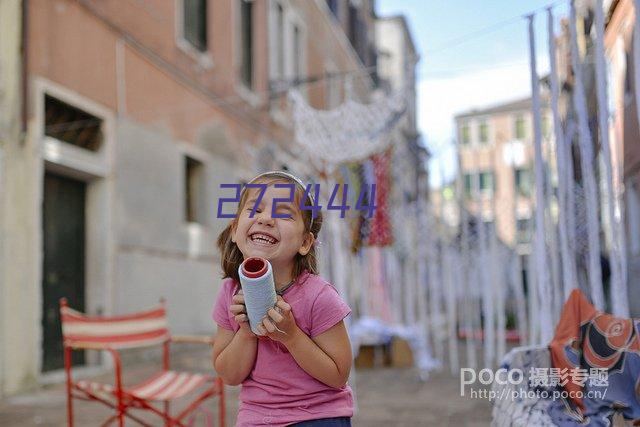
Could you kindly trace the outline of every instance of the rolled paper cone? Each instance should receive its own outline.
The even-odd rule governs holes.
[[[268,260],[258,257],[246,258],[239,267],[238,272],[244,295],[247,314],[252,332],[257,335],[262,335],[257,331],[257,326],[267,314],[268,310],[274,307],[277,301],[274,281],[272,267]]]

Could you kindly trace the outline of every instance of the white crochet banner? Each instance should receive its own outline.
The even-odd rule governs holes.
[[[558,178],[558,196],[559,210],[558,225],[562,265],[563,301],[567,299],[572,289],[577,287],[577,277],[574,254],[570,250],[570,236],[568,228],[568,200],[567,195],[572,183],[567,174],[568,163],[566,146],[571,140],[567,141],[564,137],[558,104],[560,93],[556,60],[556,50],[553,13],[550,7],[547,12],[548,36],[548,43],[550,70],[551,105],[553,116],[556,159]]]
[[[593,172],[594,168],[593,142],[589,122],[589,118],[583,82],[582,65],[579,55],[577,36],[577,21],[575,0],[572,0],[570,10],[571,62],[575,78],[575,85],[572,95],[574,107],[577,114],[580,155],[580,161],[584,187],[584,198],[586,205],[585,211],[587,220],[588,258],[587,270],[593,304],[599,310],[604,310],[604,298],[600,260],[600,239],[599,232],[597,186]]]
[[[545,180],[542,148],[539,77],[537,72],[534,24],[534,15],[529,15],[529,44],[532,98],[532,105],[535,159],[534,163],[535,177],[535,198],[536,202],[535,217],[535,235],[533,240],[534,246],[533,251],[535,263],[536,282],[538,289],[539,308],[541,316],[540,343],[549,342],[553,336],[551,285],[547,261],[547,252],[545,242],[545,209],[544,184]]]
[[[618,194],[614,189],[613,180],[611,144],[609,140],[609,119],[607,85],[607,77],[605,53],[605,27],[602,0],[597,0],[595,10],[596,42],[596,83],[601,152],[604,157],[606,193],[608,200],[606,204],[611,236],[611,246],[609,255],[611,268],[611,285],[610,294],[613,314],[622,317],[629,317],[629,310],[626,270],[625,251],[623,223],[616,212],[622,214]]]
[[[363,104],[349,99],[335,109],[329,110],[318,110],[309,105],[299,91],[293,90],[288,94],[293,104],[293,114],[296,142],[303,147],[311,156],[335,165],[344,162],[362,160],[385,149],[391,142],[392,132],[406,111],[406,90],[400,90],[367,104]]]

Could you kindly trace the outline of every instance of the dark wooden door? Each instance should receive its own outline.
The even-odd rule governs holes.
[[[43,371],[63,368],[62,338],[59,311],[59,298],[66,297],[72,308],[84,311],[85,293],[85,203],[86,183],[47,173],[44,180],[43,215],[43,276],[42,280],[43,308],[42,322],[43,330]],[[84,353],[74,352],[73,364],[84,364]]]

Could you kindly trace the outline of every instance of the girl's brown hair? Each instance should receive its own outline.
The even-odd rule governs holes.
[[[234,225],[243,209],[250,191],[243,191],[238,206],[235,217],[219,235],[217,241],[217,245],[221,253],[221,265],[223,278],[230,277],[239,283],[238,269],[244,259],[242,253],[236,243],[232,241],[232,232]],[[270,185],[277,182],[292,183],[296,186],[294,200],[298,210],[301,205],[300,201],[304,194],[304,190],[298,181],[289,177],[289,173],[267,173],[254,179],[250,182]],[[296,252],[294,263],[293,278],[297,278],[305,269],[314,274],[318,274],[316,247],[314,242],[306,256]],[[311,232],[317,241],[323,220],[321,210],[316,210],[316,217],[312,218],[312,210],[299,210],[303,219],[305,233]],[[308,195],[305,201],[305,206],[310,206],[314,203]]]

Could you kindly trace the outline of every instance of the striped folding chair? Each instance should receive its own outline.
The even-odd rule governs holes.
[[[164,300],[154,309],[127,315],[107,317],[89,316],[68,307],[66,299],[62,298],[60,303],[67,395],[68,425],[73,427],[73,399],[96,401],[103,403],[115,410],[115,414],[108,418],[103,425],[117,421],[120,427],[124,426],[125,417],[147,427],[151,424],[132,413],[131,409],[151,411],[163,419],[166,426],[189,426],[189,419],[206,399],[217,396],[219,405],[219,424],[224,427],[225,417],[224,386],[221,378],[203,374],[171,371],[169,360],[169,346],[171,342],[213,344],[212,337],[178,336],[171,336],[168,329]],[[119,350],[125,349],[157,346],[163,346],[163,369],[143,382],[130,387],[125,387],[122,381],[122,368]],[[113,358],[115,371],[115,381],[113,385],[89,381],[73,381],[72,375],[71,351],[86,349],[108,351]],[[174,416],[170,415],[170,403],[196,390],[203,389],[181,412]],[[206,424],[211,424],[209,417]]]

